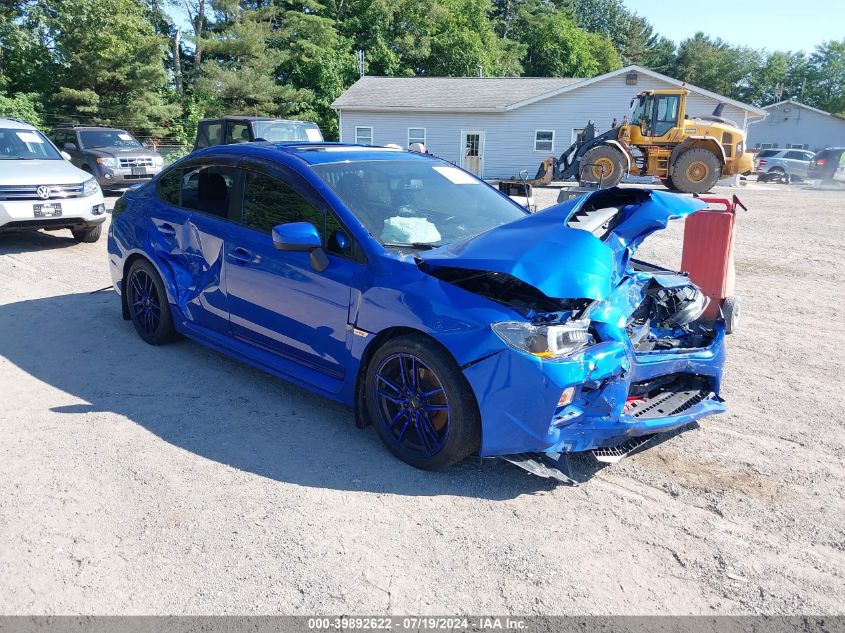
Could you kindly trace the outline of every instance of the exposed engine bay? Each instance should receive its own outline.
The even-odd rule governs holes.
[[[551,313],[581,311],[591,303],[588,299],[557,299],[548,297],[535,287],[505,273],[442,267],[430,269],[421,263],[421,269],[435,277],[466,290],[500,303],[510,306],[528,318],[532,318]]]
[[[700,319],[710,300],[684,275],[668,273],[654,275],[645,290],[643,302],[636,308],[627,321],[626,330],[636,352],[663,351],[675,349],[687,349],[704,347],[712,341],[714,334],[712,326]]]

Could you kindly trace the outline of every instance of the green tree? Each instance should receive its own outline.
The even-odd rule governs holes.
[[[528,47],[523,63],[526,75],[534,76],[591,77],[619,68],[620,62],[614,46],[608,39],[593,33],[584,33],[574,22],[561,12],[543,12],[538,14],[522,16],[520,29],[521,39]]]
[[[261,9],[245,10],[236,8],[234,14],[226,16],[226,26],[202,39],[204,58],[201,74],[196,85],[197,91],[206,102],[208,112],[214,114],[284,115],[290,112],[311,95],[288,85],[280,84],[276,81],[276,71],[285,58],[285,53],[278,48],[278,34],[274,25],[278,17],[278,10],[272,6]]]
[[[42,45],[51,51],[51,109],[66,113],[70,119],[79,118],[92,122],[118,125],[151,134],[162,132],[169,124],[178,111],[162,97],[168,81],[164,66],[167,45],[166,40],[155,33],[144,4],[137,0],[75,0],[69,3],[58,0],[35,0],[29,14],[29,23],[36,25],[43,39]]]
[[[427,3],[416,0],[349,0],[344,18],[337,27],[353,42],[353,48],[365,51],[368,73],[382,75],[433,75],[476,76],[480,65],[486,75],[519,75],[521,70],[519,63],[522,48],[517,42],[499,36],[490,17],[493,7],[488,0],[433,0]]]
[[[836,113],[845,112],[845,38],[841,41],[829,41],[819,45],[809,58],[809,69],[803,100],[808,104],[826,111]]]

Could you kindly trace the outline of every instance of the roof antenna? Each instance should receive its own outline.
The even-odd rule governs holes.
[[[355,53],[356,55],[357,69],[361,78],[365,75],[365,69],[364,50],[358,50]]]

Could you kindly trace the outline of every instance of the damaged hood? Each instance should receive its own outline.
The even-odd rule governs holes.
[[[674,194],[646,190],[611,188],[589,194],[495,228],[473,238],[423,252],[418,255],[428,266],[435,268],[454,268],[507,274],[538,289],[548,297],[557,299],[578,298],[601,300],[606,299],[622,278],[630,256],[648,235],[667,226],[668,220],[684,217],[707,206],[699,200]]]

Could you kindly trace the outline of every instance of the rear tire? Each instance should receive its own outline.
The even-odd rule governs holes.
[[[670,176],[665,179],[661,180],[662,185],[671,191],[678,191],[677,187],[672,180],[671,176]]]
[[[102,223],[95,226],[77,229],[71,229],[72,235],[78,242],[87,243],[94,243],[100,238],[102,231]]]
[[[672,173],[672,180],[680,192],[689,193],[704,193],[710,191],[721,175],[721,166],[717,157],[707,149],[699,148],[695,148],[684,151],[674,162],[674,167]]]
[[[479,449],[481,433],[480,417],[475,397],[465,377],[452,357],[433,340],[417,333],[391,339],[376,351],[368,364],[365,381],[365,399],[370,417],[385,445],[399,459],[418,468],[428,470],[442,470],[464,459]]]
[[[170,307],[164,285],[158,273],[149,261],[140,258],[132,264],[126,276],[124,290],[131,320],[139,336],[146,342],[152,345],[159,345],[171,342],[177,337],[173,326]]]
[[[619,150],[610,145],[600,145],[587,151],[580,161],[579,168],[579,184],[583,185],[590,181],[584,179],[584,175],[590,177],[594,183],[601,181],[602,187],[611,187],[616,185],[622,180],[625,170],[625,159]]]

